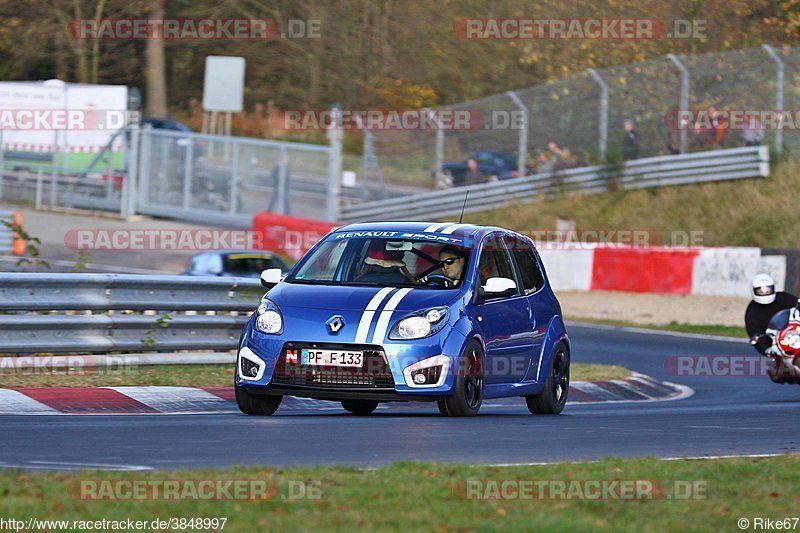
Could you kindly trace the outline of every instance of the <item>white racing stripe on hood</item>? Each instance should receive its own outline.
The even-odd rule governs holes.
[[[380,315],[372,340],[372,344],[379,344],[383,342],[386,334],[391,316],[401,301],[413,288],[403,288],[393,295],[391,299],[387,303]]]
[[[440,228],[446,226],[451,223],[437,223],[429,226],[424,229],[423,232],[435,232]]]
[[[453,224],[444,229],[440,230],[440,233],[447,234],[451,234],[456,230],[469,224]]]
[[[366,343],[371,323],[376,311],[382,302],[395,288],[390,287],[386,287],[377,292],[370,301],[367,306],[361,317],[356,334],[354,343]]]

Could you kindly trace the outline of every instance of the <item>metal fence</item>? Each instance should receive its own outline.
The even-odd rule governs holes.
[[[528,175],[540,170],[544,158],[553,158],[547,144],[552,140],[569,151],[565,167],[583,167],[622,160],[624,120],[633,119],[638,139],[638,158],[744,146],[742,131],[729,129],[722,138],[713,140],[692,128],[676,128],[670,121],[670,113],[680,110],[707,110],[711,106],[724,110],[800,110],[800,48],[775,48],[764,46],[747,50],[687,56],[669,56],[640,63],[588,71],[559,81],[499,94],[442,108],[449,110],[464,110],[484,118],[489,127],[474,129],[373,131],[366,141],[372,145],[363,151],[372,153],[380,165],[382,180],[388,184],[399,183],[432,189],[447,180],[441,180],[442,166],[449,162],[462,162],[474,152],[495,151],[509,154],[519,175]],[[762,144],[772,146],[776,152],[800,153],[800,135],[797,131],[766,130]],[[494,126],[490,116],[509,116],[514,111],[520,111],[525,123],[508,124],[498,120]]]
[[[470,192],[464,213],[477,212],[503,207],[511,200],[530,200],[540,196],[554,197],[558,195],[579,193],[584,194],[604,192],[614,189],[631,189],[769,176],[770,170],[767,146],[756,146],[678,155],[653,157],[627,162],[619,168],[606,165],[569,169],[443,191],[434,191],[409,197],[401,203],[391,200],[378,201],[354,206],[343,211],[342,216],[343,221],[414,220],[431,220],[458,215],[464,206],[466,190]]]
[[[243,327],[264,292],[259,280],[234,278],[99,274],[63,274],[1,273],[0,278],[0,353],[103,353],[123,351],[226,350],[235,349]]]
[[[265,211],[333,221],[357,210],[359,205],[417,195],[448,184],[444,170],[448,163],[458,163],[479,150],[506,153],[517,176],[540,174],[551,165],[557,170],[619,163],[622,159],[623,120],[630,119],[636,123],[638,158],[743,146],[742,131],[732,130],[710,142],[707,134],[670,124],[670,113],[680,109],[773,110],[800,110],[800,48],[763,48],[689,56],[670,56],[641,63],[593,70],[559,81],[508,92],[443,108],[482,116],[489,127],[476,129],[431,129],[363,130],[363,156],[342,155],[342,131],[329,130],[328,146],[148,129],[124,129],[80,171],[66,164],[62,154],[70,147],[61,145],[51,153],[22,152],[0,132],[0,199],[28,202],[36,206],[66,206],[116,211],[125,216],[138,213],[220,225],[250,227],[253,213]],[[800,137],[794,129],[787,131],[767,129],[761,143],[781,152],[800,154]],[[358,174],[355,184],[342,185],[342,170]],[[566,150],[556,161],[548,145],[550,140]],[[507,120],[514,114],[522,120]]]

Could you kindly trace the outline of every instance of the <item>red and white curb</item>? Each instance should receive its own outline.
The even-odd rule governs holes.
[[[105,414],[203,414],[238,413],[233,389],[229,387],[208,387],[204,388],[182,387],[149,386],[145,387],[65,387],[0,389],[0,415]],[[695,391],[682,385],[658,381],[642,374],[635,374],[628,379],[590,382],[574,382],[570,384],[569,403],[595,403],[659,401],[684,399],[692,395]],[[304,412],[342,410],[335,402],[293,397],[285,397],[279,411],[292,412]],[[382,407],[391,409],[424,408],[430,407],[429,403],[386,402]],[[519,405],[518,397],[486,401],[486,407]]]

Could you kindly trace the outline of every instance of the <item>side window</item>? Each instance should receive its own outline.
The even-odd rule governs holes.
[[[513,265],[501,239],[496,236],[487,241],[482,250],[480,256],[478,268],[479,279],[481,285],[485,285],[487,280],[492,277],[501,277],[515,280]]]
[[[511,249],[519,269],[525,294],[530,294],[535,292],[542,288],[544,281],[543,277],[535,257],[531,244],[521,239],[515,238],[510,240]]]

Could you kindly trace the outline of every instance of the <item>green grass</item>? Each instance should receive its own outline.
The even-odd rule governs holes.
[[[570,367],[570,379],[573,381],[590,381],[607,380],[624,379],[631,376],[631,371],[621,366],[615,365],[596,364],[576,363],[572,363]]]
[[[750,179],[694,185],[661,187],[632,191],[618,191],[588,196],[581,195],[512,203],[501,209],[480,213],[469,214],[466,218],[470,223],[496,225],[524,232],[555,229],[557,217],[575,220],[577,230],[644,230],[652,232],[651,244],[671,244],[674,231],[685,233],[699,230],[699,245],[714,246],[748,246],[790,248],[800,248],[800,233],[788,230],[796,224],[791,194],[786,192],[797,190],[800,185],[800,160],[785,160],[772,167],[772,176],[765,179]],[[684,244],[679,239],[679,234],[675,234],[675,244]]]
[[[645,324],[629,321],[588,318],[572,318],[571,320],[577,322],[581,322],[603,324],[622,327],[629,327],[688,333],[709,335],[724,336],[746,339],[747,335],[743,327],[722,325],[698,325],[672,322],[668,324],[657,325]]]
[[[797,516],[796,501],[800,455],[786,455],[770,458],[665,461],[649,458],[632,460],[608,459],[592,463],[570,463],[542,466],[480,467],[434,464],[402,463],[367,471],[351,468],[239,468],[166,472],[97,472],[49,473],[0,470],[0,493],[3,499],[3,518],[23,519],[105,520],[209,517],[228,518],[224,531],[501,531],[596,531],[600,529],[637,532],[684,531],[737,531],[738,518],[768,517],[774,519]],[[258,501],[196,501],[130,500],[104,501],[80,499],[81,480],[103,485],[102,481],[145,480],[155,483],[165,480],[249,480],[266,483],[266,498]],[[467,487],[483,487],[468,494],[487,495],[487,482],[514,481],[598,482],[633,481],[652,484],[651,499],[490,499],[467,497]],[[669,498],[677,484],[694,486],[693,497],[686,499]],[[304,491],[316,498],[291,499]]]
[[[27,387],[143,386],[196,386],[200,387],[223,386],[233,386],[235,368],[233,364],[210,364],[208,365],[172,365],[130,366],[122,368],[90,368],[70,370],[66,369],[58,369],[52,372],[29,372],[21,370],[16,372],[5,371],[0,373],[0,387],[6,388]]]
[[[52,372],[30,372],[24,371],[12,372],[6,371],[0,372],[0,388],[41,387],[88,387],[111,386],[176,386],[199,387],[219,387],[232,386],[235,368],[233,364],[211,364],[207,365],[171,365],[131,366],[123,368],[97,369],[78,369],[74,370],[62,369]],[[571,380],[580,380],[622,379],[630,375],[630,371],[622,367],[610,365],[588,364],[572,364],[571,369]]]

